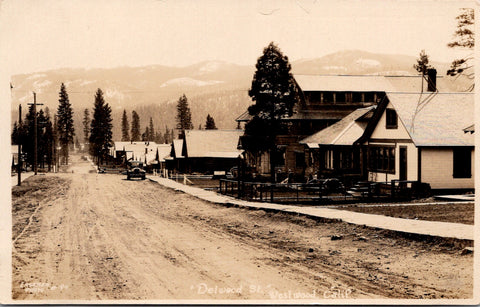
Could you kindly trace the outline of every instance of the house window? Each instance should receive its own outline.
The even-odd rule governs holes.
[[[305,156],[304,152],[296,151],[295,154],[296,167],[298,168],[302,168],[305,167]]]
[[[330,149],[325,151],[325,169],[333,170],[331,169],[335,168],[333,166],[333,150]]]
[[[370,171],[386,173],[395,173],[395,150],[393,146],[371,146],[368,150],[368,166]]]
[[[471,149],[469,148],[457,148],[453,150],[453,177],[456,178],[471,178]]]
[[[386,109],[386,129],[397,129],[398,127],[398,119],[396,111],[393,109]]]
[[[339,151],[339,168],[345,170],[349,170],[354,168],[353,153],[352,149],[348,148],[344,148],[340,150]]]

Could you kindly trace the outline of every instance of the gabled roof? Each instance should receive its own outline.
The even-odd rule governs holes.
[[[361,108],[354,111],[341,120],[330,126],[300,141],[300,144],[306,144],[311,148],[316,148],[320,145],[353,145],[363,134],[367,124],[363,119],[365,115],[374,110],[375,106],[365,108]]]
[[[252,119],[253,117],[253,116],[249,114],[248,110],[246,111],[236,118],[235,121],[240,122],[246,122]]]
[[[172,145],[172,153],[173,153],[175,158],[183,158],[182,151],[183,153],[183,139],[174,139]]]
[[[153,149],[153,150],[148,152],[147,155],[147,164],[151,164],[156,158],[156,154],[158,149],[159,158],[160,162],[164,162],[166,158],[170,156],[171,146],[170,144],[157,144]]]
[[[418,93],[422,87],[422,77],[419,75],[403,75],[401,76],[387,75],[314,75],[294,75],[295,80],[303,92],[310,91],[332,91],[363,92],[405,92]],[[456,91],[458,86],[455,84],[453,79],[449,77],[437,76],[437,89],[441,92],[447,92]],[[427,82],[425,79],[423,83],[424,90],[427,90]]]
[[[237,149],[239,138],[243,134],[243,130],[187,130],[185,133],[185,137],[183,151],[184,155],[189,158],[198,157],[230,158],[236,158],[243,152]]]
[[[163,162],[165,157],[169,157],[171,149],[171,144],[157,144],[154,142],[137,141],[133,142],[120,141],[116,141],[111,149],[113,157],[116,157],[116,151],[126,151],[126,156],[127,160],[133,159],[138,161],[145,162],[145,159],[148,163],[156,159],[156,153],[158,148],[160,162]]]
[[[463,129],[464,132],[467,133],[474,133],[475,131],[475,125],[473,125],[475,124],[471,125]]]
[[[474,146],[474,135],[466,133],[462,131],[474,121],[474,93],[469,93],[387,93],[388,99],[395,109],[402,124],[403,124],[416,146]]]

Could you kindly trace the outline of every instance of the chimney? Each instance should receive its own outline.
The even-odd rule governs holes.
[[[434,92],[437,90],[436,87],[436,77],[437,73],[436,69],[432,68],[429,68],[427,71],[427,82],[428,84],[427,91]]]

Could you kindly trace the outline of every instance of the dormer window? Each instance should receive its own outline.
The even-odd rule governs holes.
[[[386,109],[386,129],[397,129],[398,127],[398,119],[396,111],[393,109]]]

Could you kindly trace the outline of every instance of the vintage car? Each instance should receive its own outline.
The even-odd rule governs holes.
[[[127,170],[127,180],[129,180],[135,178],[140,178],[141,180],[145,180],[146,178],[146,172],[142,169],[138,167],[136,167],[129,170]]]

